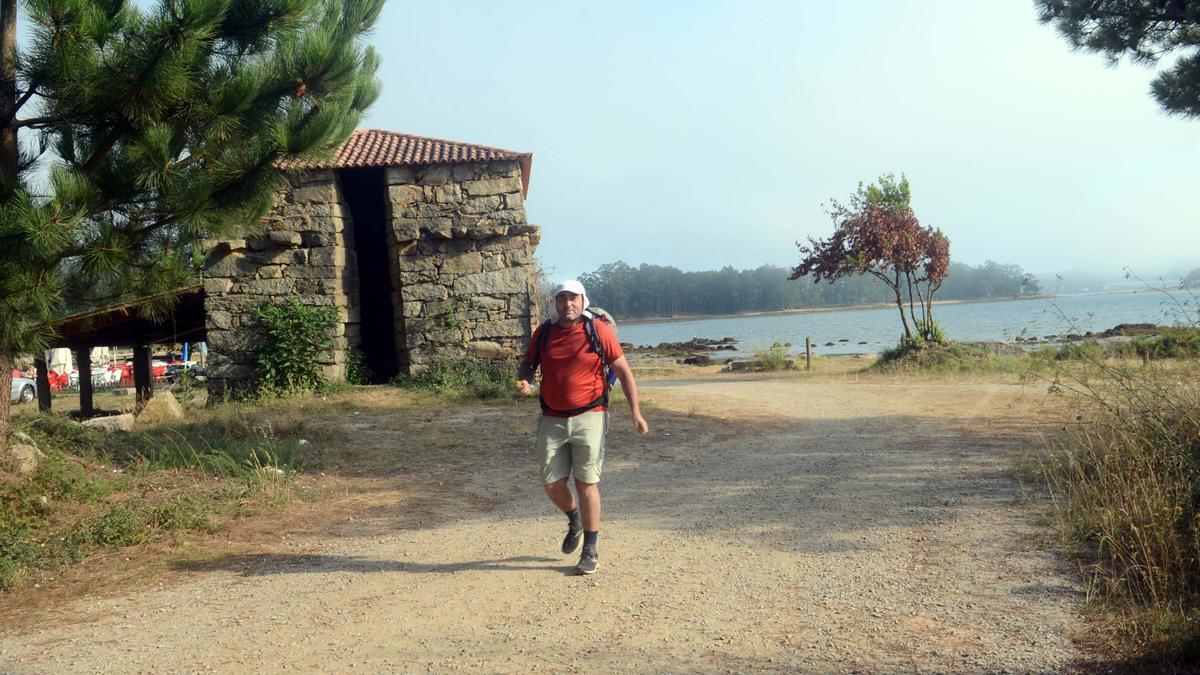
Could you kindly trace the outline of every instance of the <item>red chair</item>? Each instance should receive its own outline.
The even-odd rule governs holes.
[[[69,375],[62,375],[51,369],[48,373],[48,379],[51,391],[54,393],[61,393],[69,384]]]

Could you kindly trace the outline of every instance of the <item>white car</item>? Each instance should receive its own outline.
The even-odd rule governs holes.
[[[36,382],[31,379],[23,377],[13,377],[12,382],[11,401],[18,403],[26,403],[32,401],[36,398]]]

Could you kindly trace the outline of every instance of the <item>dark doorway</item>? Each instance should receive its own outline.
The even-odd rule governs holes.
[[[361,309],[361,343],[359,348],[371,373],[371,384],[386,383],[398,373],[392,287],[388,254],[387,199],[385,170],[381,168],[341,169],[340,174],[342,189],[353,220],[354,240],[357,260]]]

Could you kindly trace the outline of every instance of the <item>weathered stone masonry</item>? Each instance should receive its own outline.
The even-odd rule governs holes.
[[[266,229],[261,237],[220,242],[213,249],[204,272],[205,307],[209,354],[209,394],[221,398],[227,390],[246,385],[253,379],[256,347],[259,337],[251,310],[263,302],[280,302],[292,297],[309,306],[337,307],[341,320],[330,361],[324,365],[326,378],[343,379],[347,348],[357,345],[359,334],[359,306],[352,222],[334,170],[322,170],[305,173],[294,180],[292,188],[279,194],[264,224]]]
[[[398,307],[396,334],[405,338],[398,346],[401,364],[418,369],[439,356],[458,356],[469,353],[491,358],[515,356],[525,343],[536,320],[531,300],[536,294],[533,254],[540,237],[539,229],[526,223],[520,170],[516,162],[504,161],[443,166],[389,168],[387,177],[392,237],[388,258],[396,261],[392,281],[394,306]]]
[[[524,208],[522,167],[514,160],[387,167],[380,190],[385,190],[385,241],[358,244],[386,246],[391,288],[360,288],[353,222],[341,182],[358,178],[335,169],[311,170],[294,179],[291,188],[279,194],[260,237],[218,243],[211,252],[204,275],[209,353],[209,391],[217,398],[252,381],[257,334],[251,310],[261,302],[295,298],[307,305],[337,307],[342,320],[331,359],[325,366],[327,378],[344,379],[347,351],[358,347],[362,334],[360,293],[389,293],[394,314],[396,359],[402,372],[413,372],[440,358],[472,354],[488,358],[514,357],[526,344],[537,321],[533,256],[541,231],[527,222]]]

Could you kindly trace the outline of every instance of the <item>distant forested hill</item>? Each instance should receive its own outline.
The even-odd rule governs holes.
[[[588,291],[590,303],[612,312],[617,318],[641,318],[768,311],[816,307],[848,306],[894,302],[889,289],[873,277],[855,277],[832,284],[815,284],[807,279],[792,281],[787,278],[791,270],[769,265],[750,270],[739,270],[729,267],[713,271],[682,271],[673,267],[642,264],[636,268],[617,261],[579,277]],[[1036,295],[1040,291],[1037,281],[1027,276],[1018,265],[1004,265],[989,261],[977,267],[951,262],[949,277],[934,297],[941,300],[984,299]]]

